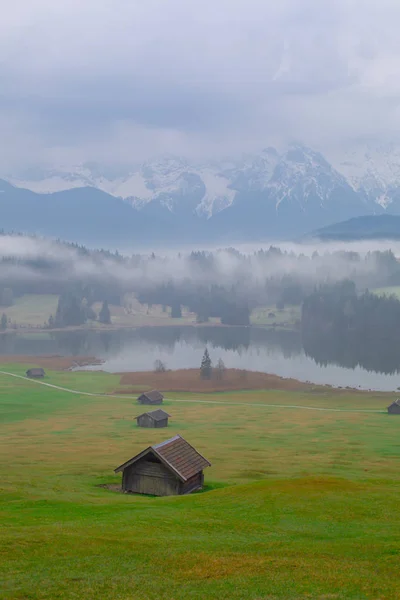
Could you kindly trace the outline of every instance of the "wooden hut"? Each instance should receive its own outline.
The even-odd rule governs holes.
[[[160,443],[149,447],[117,468],[114,473],[122,472],[122,491],[158,496],[177,495],[187,494],[202,488],[204,480],[203,469],[212,465],[185,440],[181,436],[177,435],[172,438]]]
[[[153,405],[158,405],[162,404],[164,396],[158,391],[157,390],[153,390],[153,391],[142,393],[138,398],[138,403],[142,404]]]
[[[161,409],[157,409],[157,410],[149,412],[144,413],[136,417],[138,427],[158,428],[168,427],[168,419],[170,415]]]
[[[26,376],[32,378],[42,378],[45,376],[45,372],[43,368],[32,368],[26,371]]]
[[[389,414],[400,414],[400,399],[396,399],[387,409]]]

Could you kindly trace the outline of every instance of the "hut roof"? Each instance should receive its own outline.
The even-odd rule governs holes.
[[[137,417],[135,418],[138,418],[144,415],[146,415],[150,416],[153,420],[158,421],[165,419],[170,417],[170,415],[161,409],[159,409],[154,411],[150,411],[143,413]]]
[[[390,406],[396,406],[394,405],[400,406],[400,399],[396,399],[395,402],[394,400]]]
[[[123,470],[148,454],[152,453],[158,457],[162,463],[175,473],[183,483],[201,471],[212,464],[198,452],[185,440],[179,434],[172,438],[158,444],[149,447],[145,450],[125,463],[119,466],[114,472],[117,473]]]
[[[149,392],[145,392],[138,397],[144,396],[151,401],[158,401],[163,399],[165,397],[160,392],[156,390],[153,390]]]
[[[31,368],[26,371],[26,374],[33,375],[44,375],[45,373],[44,369],[42,368]]]

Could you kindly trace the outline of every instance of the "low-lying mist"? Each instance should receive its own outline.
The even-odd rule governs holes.
[[[246,245],[237,248],[177,251],[167,250],[157,254],[135,254],[130,256],[103,250],[90,250],[81,246],[32,237],[5,235],[0,237],[0,277],[17,282],[30,280],[55,282],[94,281],[133,287],[147,285],[159,285],[169,282],[180,283],[188,279],[202,285],[227,285],[242,282],[259,284],[269,278],[288,276],[312,280],[316,283],[352,278],[367,286],[386,283],[388,265],[400,251],[400,242],[384,241],[343,243],[339,242],[299,244],[284,242],[263,248]]]

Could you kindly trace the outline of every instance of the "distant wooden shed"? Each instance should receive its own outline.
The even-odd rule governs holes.
[[[168,419],[170,415],[161,409],[157,409],[157,410],[149,412],[144,413],[136,417],[138,427],[158,428],[168,427]]]
[[[157,390],[153,390],[153,391],[142,393],[138,398],[138,403],[142,404],[153,405],[158,405],[162,404],[164,396],[158,391]]]
[[[400,399],[396,399],[387,409],[389,414],[400,414]]]
[[[114,473],[122,472],[122,491],[158,496],[177,495],[187,494],[203,488],[204,479],[203,470],[212,464],[179,435],[158,444],[149,447],[117,468]]]
[[[42,378],[45,376],[45,372],[43,368],[32,368],[26,371],[26,376],[32,378]]]

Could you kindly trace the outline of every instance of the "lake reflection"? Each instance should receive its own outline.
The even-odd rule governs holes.
[[[207,346],[214,364],[221,357],[227,367],[261,371],[321,384],[325,383],[337,386],[359,387],[363,389],[394,390],[400,385],[399,364],[393,362],[393,353],[385,366],[380,356],[375,365],[373,354],[365,361],[365,347],[360,361],[354,356],[349,364],[349,356],[343,356],[343,365],[337,349],[323,348],[322,356],[314,356],[315,350],[307,348],[308,356],[304,350],[300,333],[253,328],[191,327],[148,327],[131,330],[57,332],[23,336],[4,334],[0,336],[0,355],[43,355],[94,356],[104,360],[103,370],[114,372],[152,370],[155,359],[160,359],[171,369],[199,367],[205,346]],[[368,370],[359,366],[359,362],[368,366]]]

